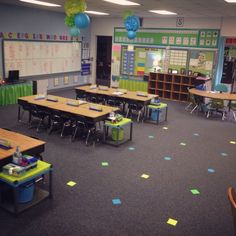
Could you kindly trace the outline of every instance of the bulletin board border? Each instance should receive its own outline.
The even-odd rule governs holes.
[[[172,28],[142,28],[137,31],[137,35],[135,39],[129,40],[126,34],[127,30],[123,27],[114,27],[113,43],[124,44],[132,44],[147,45],[152,46],[150,45],[162,46],[166,47],[167,46],[191,48],[200,48],[217,49],[219,41],[220,33],[220,29],[192,29],[186,28],[182,29]],[[208,45],[200,45],[201,32],[208,32],[212,32],[212,36],[207,38],[212,44]],[[184,37],[188,38],[189,41],[191,38],[195,38],[195,44],[191,44],[185,45],[183,43]],[[163,42],[163,37],[168,38],[166,43],[161,42],[161,36]],[[171,37],[174,37],[174,41],[170,45],[169,41]],[[181,39],[181,43],[177,43],[177,35]],[[213,41],[216,42],[213,46]],[[176,33],[172,32],[176,30]],[[213,36],[213,31],[215,33]]]

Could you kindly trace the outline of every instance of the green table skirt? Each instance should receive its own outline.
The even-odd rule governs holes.
[[[127,89],[129,91],[140,91],[147,92],[148,90],[148,82],[144,81],[132,80],[126,79],[122,79],[122,77],[119,81],[119,88],[123,89]]]
[[[28,83],[24,83],[11,85],[0,86],[0,106],[3,106],[12,104],[16,104],[19,97],[32,95],[32,83],[30,82],[26,82]]]

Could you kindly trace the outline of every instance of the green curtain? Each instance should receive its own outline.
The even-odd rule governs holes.
[[[119,83],[119,88],[123,89],[127,89],[129,91],[140,91],[147,92],[148,90],[148,83],[145,81],[139,81],[135,80],[125,79],[120,78]]]
[[[32,95],[32,84],[31,82],[27,82],[27,83],[16,84],[12,85],[8,85],[0,86],[0,106],[3,106],[12,104],[16,104],[19,97]]]

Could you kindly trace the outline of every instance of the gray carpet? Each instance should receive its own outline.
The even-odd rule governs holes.
[[[68,235],[72,236],[93,235],[119,235],[123,236],[156,235],[187,235],[196,236],[205,235],[209,236],[214,235],[233,235],[233,225],[231,212],[226,192],[228,186],[236,187],[236,146],[228,142],[236,139],[236,123],[232,121],[222,121],[218,118],[207,119],[200,115],[190,114],[183,109],[187,104],[167,101],[169,109],[168,122],[159,126],[145,123],[135,123],[133,141],[117,148],[99,143],[94,146],[86,147],[83,141],[79,140],[71,144],[69,137],[62,139],[55,133],[49,135],[45,132],[36,133],[35,129],[28,129],[26,125],[17,123],[17,104],[0,108],[0,127],[5,127],[24,134],[36,136],[47,142],[44,154],[44,160],[52,163],[54,167],[53,185],[54,199],[45,201],[23,213],[17,218],[0,209],[0,235],[34,236],[41,235]],[[68,97],[76,97],[73,90],[59,91],[55,94]],[[175,227],[166,223],[169,218],[179,221]],[[121,201],[121,205],[113,205],[111,201],[118,197]],[[65,184],[69,181],[74,181],[78,184],[71,188]],[[193,195],[189,189],[199,189],[200,195]],[[108,161],[109,167],[100,166],[102,161]],[[140,178],[142,174],[151,175],[148,179]],[[207,169],[214,169],[215,173],[209,173]],[[164,157],[171,157],[171,160],[164,160]],[[180,146],[181,142],[186,143],[186,146]],[[164,126],[168,126],[168,130],[163,130]],[[128,147],[136,148],[130,151]],[[220,154],[226,153],[227,157]]]

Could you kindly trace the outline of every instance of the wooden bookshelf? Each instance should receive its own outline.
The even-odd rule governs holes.
[[[159,95],[160,98],[169,99],[179,101],[187,101],[188,99],[188,88],[192,88],[195,87],[195,81],[196,77],[192,76],[176,74],[154,73],[151,72],[149,75],[148,88],[148,93],[153,94]]]

